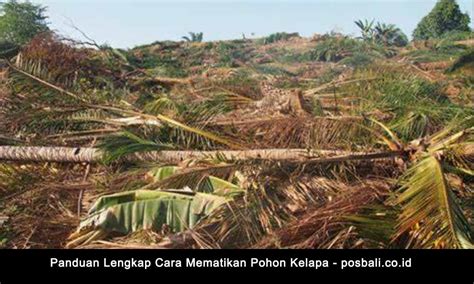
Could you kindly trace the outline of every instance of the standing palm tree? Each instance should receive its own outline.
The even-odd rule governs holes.
[[[370,23],[366,18],[363,22],[362,20],[355,21],[355,24],[360,28],[362,36],[362,39],[369,41],[372,41],[374,37],[374,31],[373,27],[374,23],[374,21],[373,19]]]
[[[374,29],[375,33],[375,39],[385,45],[389,45],[402,46],[406,45],[408,42],[406,35],[397,27],[393,24],[377,23],[377,24]]]
[[[379,43],[388,46],[404,46],[408,43],[408,39],[406,35],[397,27],[393,24],[387,24],[378,22],[374,27],[374,21],[369,22],[368,20],[359,20],[354,23],[360,28],[362,36],[361,38],[366,41]]]
[[[202,42],[203,40],[203,33],[201,32],[197,33],[191,32],[189,32],[189,38],[188,36],[184,36],[181,38],[188,42]]]

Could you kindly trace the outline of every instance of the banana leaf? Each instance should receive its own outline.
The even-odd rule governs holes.
[[[155,182],[157,182],[169,177],[176,173],[180,168],[175,166],[162,166],[164,167],[155,168],[149,171],[148,170],[148,175],[152,177]]]
[[[210,193],[220,196],[234,197],[243,193],[244,191],[236,185],[226,181],[213,176],[208,176],[210,177],[205,178],[199,186],[198,190],[199,192]]]
[[[124,235],[140,230],[151,230],[160,231],[165,224],[171,232],[179,232],[192,228],[201,220],[209,215],[212,211],[230,201],[237,195],[243,193],[242,189],[231,183],[209,175],[201,182],[195,192],[182,190],[145,190],[127,191],[100,197],[89,210],[88,215],[80,224],[76,232],[71,235],[72,241],[66,246],[71,247],[84,245],[113,233]],[[171,176],[175,173],[178,167],[161,167],[154,171],[153,175],[158,180]]]
[[[202,193],[198,193],[186,194],[162,191],[144,190],[137,190],[104,196],[98,199],[89,212],[89,216],[81,222],[78,231],[99,230],[109,232],[116,232],[122,234],[127,234],[139,230],[145,229],[160,230],[164,224],[168,225],[172,232],[179,232],[189,228],[193,228],[202,218],[208,215],[215,209],[229,201],[231,199],[225,197]]]
[[[234,184],[225,180],[218,178],[214,176],[207,176],[198,182],[196,191],[199,192],[208,193],[220,196],[234,197],[243,193],[244,191]],[[180,167],[172,166],[162,166],[148,171],[148,175],[152,177],[154,182],[158,182],[170,177],[175,174],[179,174]],[[175,192],[179,192],[183,190],[173,190]]]

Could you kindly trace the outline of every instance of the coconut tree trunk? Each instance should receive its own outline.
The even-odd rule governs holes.
[[[38,162],[72,162],[76,163],[85,162],[91,163],[101,161],[102,154],[95,148],[54,147],[7,146],[0,146],[0,160],[13,161]]]
[[[363,160],[384,159],[399,156],[404,153],[400,151],[393,151],[369,153],[341,151],[335,150],[318,150],[296,149],[259,149],[255,150],[232,150],[210,151],[155,151],[143,153],[138,153],[127,156],[125,159],[131,161],[157,161],[167,163],[178,163],[184,160],[219,156],[229,160],[268,160],[298,162],[310,162],[314,163],[337,162],[352,160]],[[102,161],[103,154],[100,149],[94,148],[54,147],[34,147],[12,146],[0,146],[0,160],[11,161],[40,162],[73,162],[77,163],[84,162],[91,163]]]
[[[322,162],[341,161],[346,157],[350,159],[372,159],[387,158],[401,155],[400,152],[363,153],[334,150],[318,150],[296,149],[257,149],[253,150],[234,150],[212,151],[158,151],[143,153],[137,153],[127,159],[145,161],[160,161],[174,163],[189,159],[195,159],[219,156],[229,160],[239,161],[252,160],[265,160],[301,162],[308,161],[316,162],[318,160]]]

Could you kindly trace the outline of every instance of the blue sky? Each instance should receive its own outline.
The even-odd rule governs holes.
[[[325,33],[333,30],[349,34],[357,35],[358,31],[353,22],[358,19],[369,19],[396,24],[409,35],[415,27],[418,21],[431,10],[437,0],[302,0],[298,1],[282,0],[140,0],[32,0],[31,2],[39,3],[49,7],[48,12],[52,28],[63,34],[76,38],[81,36],[71,28],[71,22],[99,43],[107,43],[115,47],[132,47],[136,45],[150,43],[157,40],[178,40],[189,31],[203,32],[205,40],[216,40],[241,38],[243,33],[248,37],[257,37],[280,31],[297,32],[304,36],[310,36],[315,33]],[[473,16],[474,0],[458,0],[462,10]]]

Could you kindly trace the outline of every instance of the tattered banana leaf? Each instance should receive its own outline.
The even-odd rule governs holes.
[[[198,192],[209,193],[220,196],[234,197],[245,192],[236,185],[232,183],[214,176],[207,176],[198,182],[196,191]],[[179,174],[180,167],[172,166],[162,166],[164,167],[155,168],[149,171],[148,170],[148,175],[152,177],[155,182],[159,182],[176,174]]]
[[[162,166],[164,167],[155,168],[149,171],[148,170],[148,175],[152,177],[155,182],[163,180],[171,176],[177,172],[180,168],[175,166]]]
[[[116,232],[122,234],[126,234],[143,229],[147,229],[160,230],[165,223],[174,232],[178,232],[193,227],[201,219],[206,216],[218,207],[229,201],[229,198],[202,193],[186,194],[159,191],[145,190],[138,190],[110,195],[99,198],[89,212],[89,217],[80,223],[79,231],[90,228],[94,230],[103,230],[109,232]]]
[[[89,216],[81,222],[77,231],[70,237],[72,241],[67,245],[70,247],[87,244],[110,233],[126,234],[140,230],[161,230],[164,224],[173,232],[179,232],[193,227],[202,219],[207,216],[215,209],[232,200],[233,197],[243,192],[239,187],[226,181],[210,176],[203,180],[196,192],[187,192],[180,190],[161,191],[155,190],[141,190],[122,192],[100,197],[89,210]],[[156,174],[160,177],[172,174],[176,170],[172,167],[159,168]]]

